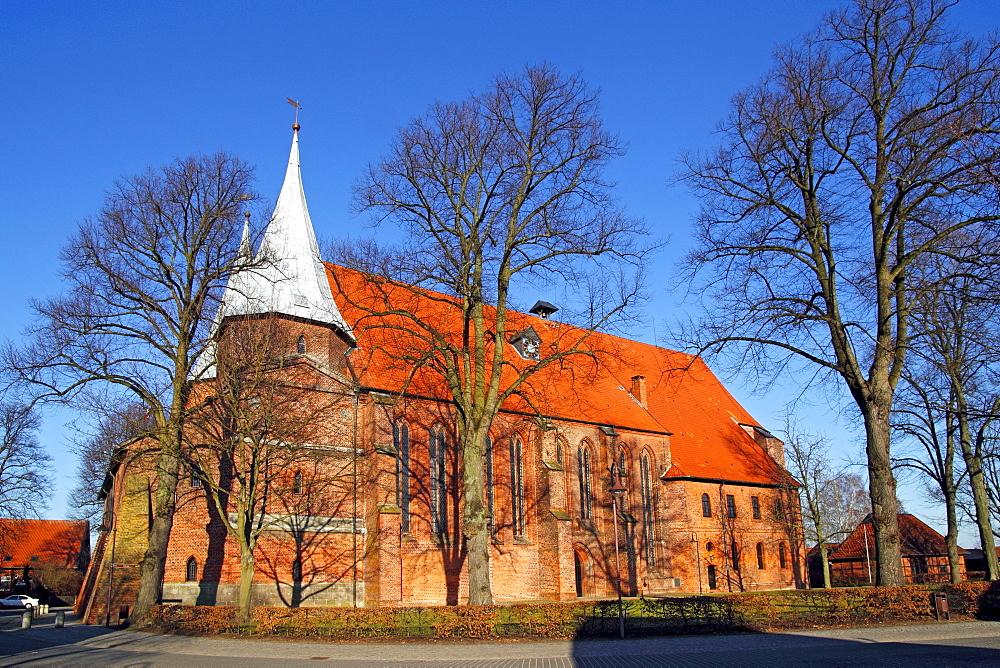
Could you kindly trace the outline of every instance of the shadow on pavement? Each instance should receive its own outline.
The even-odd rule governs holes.
[[[34,616],[31,629],[21,630],[22,609],[0,609],[0,657],[52,647],[74,644],[92,638],[109,634],[118,629],[101,626],[89,626],[78,623],[78,617],[68,608],[51,608],[48,614]],[[65,612],[65,627],[55,628],[56,612]]]
[[[932,637],[919,639],[921,627],[900,629],[900,635],[909,636],[895,641],[886,637],[886,630],[880,628],[867,639],[865,629],[854,629],[853,638],[825,637],[821,635],[774,633],[751,633],[735,635],[638,639],[613,642],[576,641],[572,653],[572,665],[588,667],[609,665],[658,666],[874,666],[888,665],[912,667],[921,666],[1000,666],[1000,628],[966,633],[956,627],[954,637],[932,638],[937,632],[947,634],[947,627],[922,626]]]

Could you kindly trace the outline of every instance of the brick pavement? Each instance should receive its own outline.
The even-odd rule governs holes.
[[[359,667],[421,665],[475,667],[513,666],[542,668],[624,666],[818,665],[950,665],[1000,665],[1000,622],[969,622],[776,633],[607,640],[455,643],[435,642],[350,644],[170,636],[73,624],[64,629],[53,629],[50,620],[40,626],[29,631],[2,631],[0,645],[0,665],[176,665],[188,668],[198,665],[347,665]],[[17,654],[3,650],[9,645]]]

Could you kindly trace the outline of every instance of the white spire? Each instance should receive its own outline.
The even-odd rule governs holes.
[[[260,263],[259,267],[238,273],[231,278],[223,301],[222,316],[257,314],[272,312],[303,318],[335,326],[350,335],[350,331],[333,300],[325,268],[321,260],[302,185],[298,141],[298,128],[296,123],[289,160],[284,181],[271,219],[265,231],[255,259]]]

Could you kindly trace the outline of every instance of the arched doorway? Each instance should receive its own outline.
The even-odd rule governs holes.
[[[585,551],[577,547],[574,551],[574,560],[575,592],[577,597],[583,597],[591,594],[589,583],[589,558]]]

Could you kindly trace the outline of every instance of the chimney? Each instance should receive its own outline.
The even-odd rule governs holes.
[[[647,406],[647,390],[645,378],[643,375],[637,375],[631,378],[632,382],[631,394],[645,409]]]

